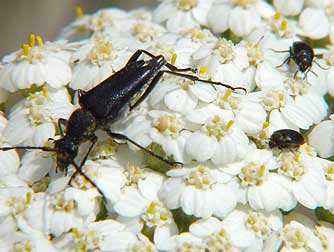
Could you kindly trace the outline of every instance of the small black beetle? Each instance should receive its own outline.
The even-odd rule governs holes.
[[[274,131],[269,140],[269,146],[270,148],[274,148],[276,147],[282,150],[283,149],[295,149],[299,147],[301,145],[305,143],[305,140],[302,134],[294,130],[288,129],[284,129],[280,130]]]
[[[273,50],[276,52],[280,52],[284,53],[288,52],[289,56],[285,59],[281,65],[277,66],[277,68],[278,68],[289,62],[291,59],[295,62],[298,67],[299,71],[303,73],[304,75],[303,79],[305,79],[307,75],[310,70],[316,77],[317,75],[315,72],[311,70],[313,62],[315,63],[321,68],[326,70],[326,68],[324,68],[317,63],[314,59],[314,52],[313,48],[309,46],[309,45],[302,41],[295,41],[289,48],[289,50],[279,51]],[[298,72],[298,71],[296,71],[294,75],[295,79]]]

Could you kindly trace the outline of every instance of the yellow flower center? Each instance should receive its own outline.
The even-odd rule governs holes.
[[[247,186],[258,186],[262,184],[266,179],[268,174],[268,172],[265,165],[256,164],[255,162],[251,162],[246,165],[246,166],[242,168],[240,175],[239,173],[239,177],[241,180],[241,184]]]
[[[227,40],[223,38],[219,38],[214,48],[216,50],[217,50],[220,56],[220,63],[222,63],[222,64],[230,62],[234,57],[234,49],[233,51],[234,46],[232,42]]]
[[[213,184],[217,182],[216,181],[214,177],[210,174],[210,172],[209,168],[203,167],[205,166],[199,165],[195,170],[190,173],[186,179],[187,184],[190,185],[194,186],[196,189],[207,190],[205,189],[210,189]]]
[[[231,128],[234,124],[234,120],[231,120],[226,123],[225,121],[218,116],[214,116],[212,120],[207,124],[205,129],[208,136],[211,136],[216,137],[217,141],[220,141],[225,135],[233,133],[232,132]]]
[[[193,8],[197,7],[198,3],[198,1],[196,0],[179,0],[177,1],[178,5],[177,5],[180,10],[187,11],[191,10]]]

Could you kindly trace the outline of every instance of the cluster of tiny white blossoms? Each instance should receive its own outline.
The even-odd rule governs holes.
[[[75,170],[70,165],[65,173],[57,166],[55,153],[51,151],[31,150],[19,153],[15,150],[0,151],[0,251],[28,252],[43,251],[150,251],[253,252],[334,251],[334,98],[334,4],[332,0],[272,0],[163,0],[156,8],[125,11],[115,8],[103,9],[90,15],[77,8],[78,19],[64,28],[56,42],[44,42],[40,36],[31,34],[20,49],[2,58],[0,65],[0,100],[3,110],[0,116],[0,146],[36,146],[53,147],[52,139],[62,138],[58,118],[67,119],[78,106],[78,90],[87,91],[121,69],[136,50],[143,49],[155,55],[161,55],[171,64],[179,68],[194,68],[197,72],[188,72],[199,78],[244,88],[245,92],[165,73],[145,100],[137,107],[111,125],[112,132],[122,133],[139,144],[166,158],[184,164],[176,166],[169,165],[143,152],[132,144],[113,140],[101,131],[96,132],[99,139],[81,169],[97,186],[104,196],[85,178],[77,174],[73,177]],[[289,50],[295,41],[304,41],[314,48],[315,60],[308,74],[301,72],[294,60],[282,64],[289,55]],[[282,129],[290,129],[301,132],[306,142],[297,148],[278,149],[269,147],[269,140],[273,132]],[[89,143],[82,143],[76,161],[79,165],[89,147]],[[141,94],[132,97],[133,105]],[[150,60],[150,56],[144,55],[140,59]],[[121,81],[115,85],[129,85]]]

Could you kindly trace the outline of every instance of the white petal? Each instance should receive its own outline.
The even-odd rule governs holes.
[[[215,200],[216,205],[215,208],[214,215],[215,215],[221,218],[225,217],[226,215],[236,207],[237,201],[237,197],[234,192],[229,186],[222,184],[218,184],[212,189],[214,190]]]
[[[197,99],[188,94],[185,90],[181,89],[178,89],[171,91],[165,95],[164,100],[166,105],[170,110],[175,111],[181,113],[187,113],[187,111],[194,109],[197,104]]]
[[[292,209],[296,205],[296,201],[293,196],[291,190],[291,185],[288,180],[273,173],[268,175],[268,179],[260,186],[251,186],[248,191],[248,199],[249,203],[252,208],[257,210],[259,209],[263,209],[268,212],[281,208],[281,209],[288,210]]]
[[[273,3],[274,7],[281,13],[286,16],[295,16],[299,14],[303,8],[304,0],[297,0],[290,2],[292,1],[286,0],[274,0]]]
[[[42,124],[41,124],[36,127],[35,134],[33,135],[32,144],[35,146],[43,146],[48,140],[48,138],[53,137],[55,134],[55,128],[53,124],[54,123],[44,123]]]
[[[23,156],[22,160],[22,164],[19,171],[18,176],[25,181],[30,184],[31,184],[39,180],[43,177],[53,168],[54,164],[54,162],[52,162],[52,158],[50,156],[46,155],[39,151],[29,151]]]
[[[300,203],[306,207],[311,209],[315,209],[316,207],[321,206],[325,203],[326,193],[326,184],[324,183],[324,179],[321,175],[320,173],[319,175],[313,174],[308,174],[303,177],[301,181],[295,182],[293,182],[293,191],[294,195],[298,201]]]
[[[152,173],[148,174],[147,174],[146,178],[139,181],[138,184],[138,188],[142,195],[146,198],[152,201],[157,200],[157,194],[162,184],[163,178],[164,177],[159,174]]]
[[[307,113],[301,110],[300,110],[292,103],[293,104],[288,104],[283,108],[281,109],[283,117],[290,122],[302,129],[307,129],[312,125],[313,121]]]
[[[193,133],[187,140],[185,148],[187,153],[194,159],[201,162],[205,161],[209,159],[213,156],[216,151],[216,149],[217,143],[215,138],[211,137],[208,136],[201,132],[196,131],[198,132]]]
[[[320,39],[326,37],[329,33],[329,23],[327,18],[324,12],[324,10],[315,8],[306,8],[301,14],[299,18],[299,23],[303,30],[304,37],[305,36],[307,36],[313,39]]]
[[[259,132],[262,128],[262,124],[266,121],[267,114],[265,110],[261,104],[252,102],[246,102],[244,103],[243,103],[241,108],[238,114],[237,115],[236,119],[241,126],[244,132],[250,134],[255,134]]]
[[[214,233],[221,230],[222,229],[222,225],[220,221],[216,218],[214,217],[210,217],[206,219],[201,219],[193,223],[189,226],[189,231],[196,236],[200,237],[204,237],[209,236]]]
[[[216,199],[211,190],[202,190],[196,189],[192,186],[187,186],[183,192],[180,199],[181,203],[181,206],[184,212],[189,215],[193,215],[196,217],[208,218],[213,212],[215,207]]]
[[[144,212],[145,207],[148,203],[148,201],[142,197],[136,189],[132,187],[127,187],[126,190],[120,199],[121,200],[114,205],[114,210],[119,214],[123,216],[130,217],[134,217],[139,215]]]
[[[213,5],[213,6],[208,13],[207,17],[209,26],[214,33],[222,33],[226,31],[229,27],[228,21],[229,19],[229,14],[232,9],[229,5]],[[224,13],[224,15],[221,14]]]
[[[243,36],[247,35],[255,28],[260,24],[260,17],[257,13],[243,8],[238,6],[233,9],[230,14],[229,19],[229,26],[233,33],[238,36]]]
[[[255,77],[255,81],[258,87],[263,90],[264,89],[269,89],[278,88],[283,86],[283,76],[275,67],[265,62],[260,64],[259,65],[257,69]]]
[[[308,141],[311,146],[318,152],[319,156],[323,157],[324,158],[328,158],[334,155],[334,120],[326,120],[317,125],[308,136],[309,141]]]
[[[209,103],[213,102],[216,98],[217,97],[217,93],[212,86],[204,83],[202,85],[200,81],[199,83],[195,83],[198,85],[191,85],[189,88],[190,92],[201,101],[204,102]]]
[[[184,185],[181,179],[182,178],[172,178],[174,179],[169,179],[166,181],[164,183],[159,194],[160,197],[162,198],[169,209],[175,209],[180,207],[180,199],[183,189],[184,189]]]
[[[46,69],[47,73],[45,81],[51,86],[55,88],[58,88],[67,84],[70,82],[72,76],[72,72],[70,66],[65,62],[55,57],[49,57],[47,60]]]

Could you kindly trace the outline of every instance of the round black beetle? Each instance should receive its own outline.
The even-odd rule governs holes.
[[[316,77],[318,75],[317,74],[311,70],[311,69],[313,62],[317,64],[320,68],[324,69],[326,69],[322,67],[315,61],[314,60],[314,52],[313,48],[306,43],[302,41],[295,41],[297,42],[293,42],[292,46],[289,47],[289,50],[281,51],[275,51],[278,52],[283,52],[281,53],[288,52],[289,56],[285,59],[281,65],[280,65],[276,67],[280,67],[287,63],[292,59],[298,67],[298,70],[303,73],[304,73],[304,77],[302,78],[306,78],[307,74],[311,71]],[[294,73],[294,78],[295,78],[298,72],[297,70],[295,74]]]
[[[292,47],[290,47],[290,56],[294,61],[297,65],[300,71],[304,73],[310,71],[314,57],[314,53],[313,48],[304,42],[300,41],[298,41],[293,43]]]
[[[284,129],[280,130],[274,131],[269,140],[269,146],[270,148],[274,148],[276,147],[280,149],[295,149],[299,147],[301,145],[305,143],[305,140],[302,134],[294,130],[288,129]]]

